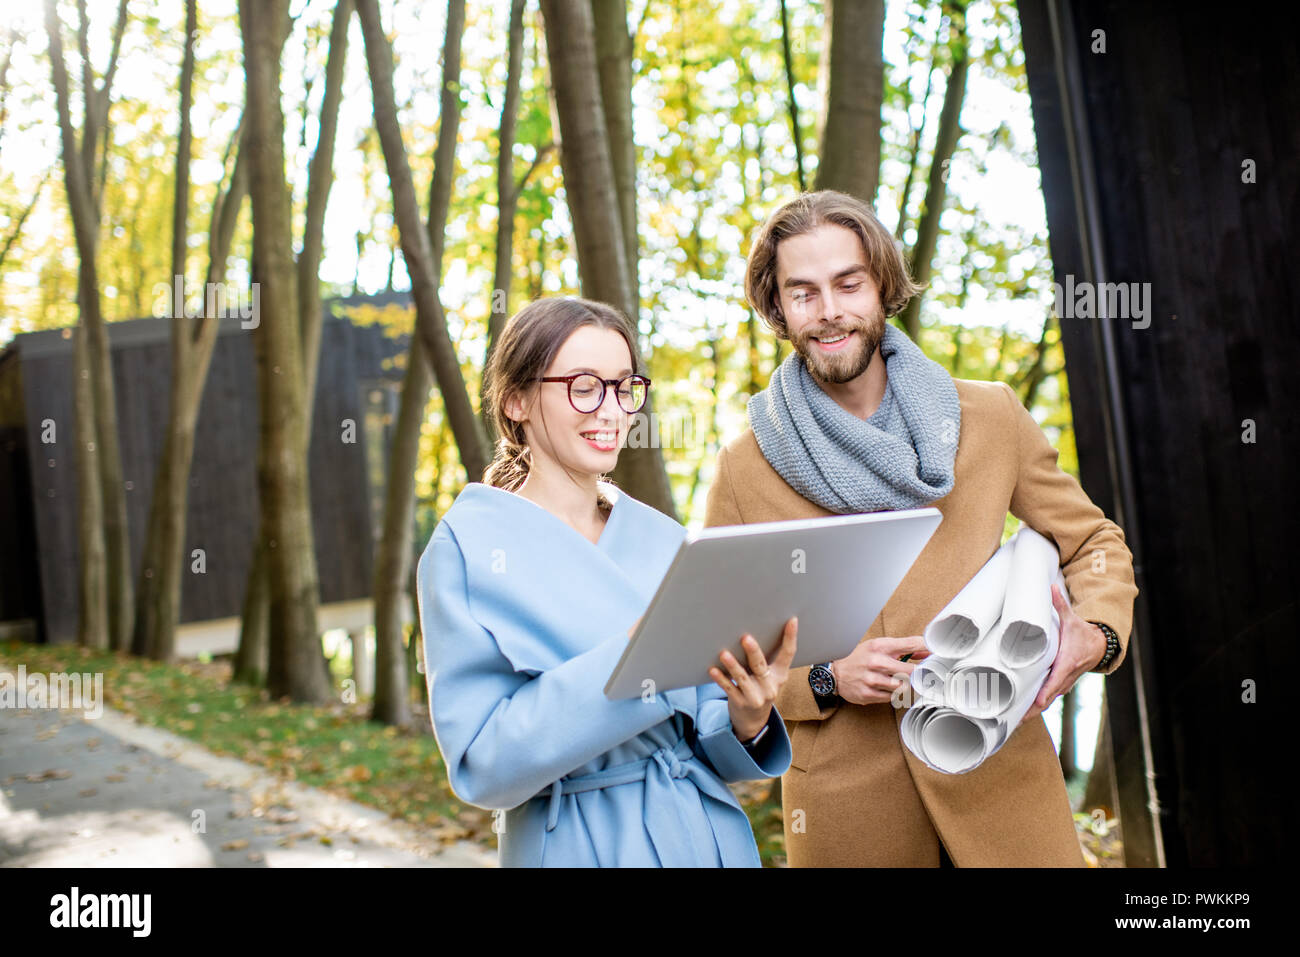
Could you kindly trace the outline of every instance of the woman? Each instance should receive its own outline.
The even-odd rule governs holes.
[[[513,317],[499,336],[488,371],[488,405],[502,439],[482,483],[469,483],[439,523],[418,565],[419,601],[432,722],[453,791],[469,804],[508,811],[497,826],[502,866],[760,866],[749,820],[724,782],[780,776],[790,765],[789,740],[773,703],[795,652],[797,623],[790,620],[774,662],[768,664],[752,636],[744,636],[749,668],[724,651],[709,684],[623,700],[608,700],[602,690],[685,534],[675,521],[599,480],[614,467],[631,415],[644,403],[650,381],[636,375],[632,328],[619,312],[605,305],[577,298],[536,300]]]

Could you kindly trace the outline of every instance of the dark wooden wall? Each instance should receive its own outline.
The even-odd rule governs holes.
[[[1151,282],[1152,324],[1139,330],[1129,318],[1061,319],[1083,485],[1098,504],[1121,519],[1139,562],[1137,656],[1106,681],[1126,842],[1136,863],[1156,863],[1156,836],[1168,865],[1259,865],[1287,859],[1290,806],[1280,775],[1291,758],[1290,723],[1280,709],[1296,661],[1299,510],[1296,501],[1300,427],[1293,405],[1300,388],[1300,260],[1296,224],[1300,217],[1300,37],[1296,14],[1282,4],[1223,7],[1103,0],[1070,3],[1020,0],[1019,6],[1056,279]],[[1153,774],[1158,813],[1146,809],[1148,771]],[[1256,182],[1243,183],[1243,160],[1255,160]],[[1092,52],[1095,29],[1105,32],[1106,53]],[[1255,424],[1255,443],[1243,442],[1243,419]],[[1257,702],[1242,700],[1252,682]]]
[[[259,516],[256,471],[259,415],[253,342],[236,318],[223,321],[199,414],[188,510],[181,622],[199,621],[239,614]],[[374,380],[393,379],[397,373],[383,368],[384,360],[401,350],[401,344],[385,338],[378,327],[355,327],[348,321],[329,319],[324,324],[309,466],[313,521],[323,603],[364,598],[370,595],[373,539],[366,446],[361,390]],[[56,642],[75,641],[79,604],[77,586],[78,544],[70,339],[54,331],[19,336],[7,358],[21,364],[26,447],[31,467],[31,507],[37,536],[32,555],[0,557],[6,576],[25,560],[38,566],[45,640]],[[166,422],[171,363],[168,319],[144,319],[109,324],[134,567],[139,567],[150,500]],[[57,422],[57,445],[40,445],[40,423],[47,418]],[[198,547],[205,551],[206,574],[189,574],[189,554]],[[356,443],[343,442],[343,420],[356,422]]]
[[[35,556],[35,530],[32,518],[30,473],[21,398],[22,386],[21,369],[17,354],[0,354],[0,622],[39,618],[39,597],[40,589]]]

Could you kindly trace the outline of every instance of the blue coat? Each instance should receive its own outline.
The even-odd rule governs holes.
[[[470,483],[440,521],[418,564],[418,595],[432,723],[453,792],[468,804],[506,811],[498,836],[501,866],[761,866],[749,820],[725,782],[774,777],[786,772],[792,755],[783,720],[773,707],[766,735],[751,756],[733,733],[725,693],[714,683],[626,700],[609,700],[602,690],[627,645],[627,630],[646,609],[685,533],[675,521],[621,492],[595,545],[558,517],[519,495],[479,483]]]

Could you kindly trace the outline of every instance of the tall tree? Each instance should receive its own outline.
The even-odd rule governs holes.
[[[56,0],[46,0],[45,20],[59,122],[65,184],[79,258],[77,299],[82,328],[78,333],[80,349],[75,360],[76,431],[80,468],[94,469],[99,495],[89,495],[89,479],[79,478],[79,527],[82,538],[81,570],[82,621],[78,631],[84,644],[126,650],[131,639],[132,591],[129,536],[110,347],[101,308],[97,261],[101,212],[102,178],[95,175],[95,160],[106,144],[111,85],[116,71],[127,18],[127,1],[121,0],[113,32],[110,59],[101,82],[97,84],[89,54],[89,21],[85,2],[79,2],[78,45],[81,56],[83,114],[80,143],[72,123],[69,86]],[[89,382],[89,390],[82,387],[83,378]],[[102,552],[96,542],[102,534]]]
[[[421,223],[419,207],[398,121],[393,86],[393,53],[382,27],[376,0],[357,0],[357,13],[361,24],[374,102],[375,121],[393,194],[393,208],[416,309],[416,332],[429,359],[467,475],[474,481],[482,475],[489,461],[485,436],[468,394],[456,350],[450,338],[438,292],[427,228]]]
[[[584,296],[616,306],[635,322],[639,312],[639,293],[627,259],[627,249],[597,67],[593,16],[589,0],[542,0],[548,57],[559,123],[560,157]],[[677,518],[655,426],[658,422],[650,399],[630,432],[628,445],[621,454],[613,477],[631,496]]]
[[[506,83],[499,120],[497,171],[498,217],[495,248],[494,276],[484,364],[486,370],[494,346],[509,314],[509,297],[512,277],[514,222],[518,198],[513,163],[513,152],[516,135],[522,68],[525,0],[512,0],[507,35],[507,62]]]
[[[829,84],[815,188],[837,190],[853,195],[867,203],[874,203],[879,174],[881,109],[884,79],[882,49],[884,13],[884,0],[827,0],[826,14],[830,24]]]
[[[930,168],[926,193],[917,228],[917,238],[910,255],[910,272],[917,283],[924,286],[928,281],[937,244],[940,218],[944,208],[949,167],[961,130],[959,122],[961,109],[964,98],[969,64],[964,0],[949,0],[951,66],[940,115],[936,144]],[[909,336],[916,340],[920,331],[920,311],[924,296],[924,290],[911,299],[901,315],[902,324]]]
[[[940,36],[936,36],[932,48],[930,65],[927,71],[926,87],[920,100],[921,112],[919,123],[912,129],[908,170],[904,183],[900,191],[899,213],[895,233],[895,239],[902,240],[908,223],[907,208],[913,182],[919,166],[922,136],[925,129],[931,90],[940,55]],[[907,80],[903,86],[907,90]],[[910,104],[910,96],[905,100]]]
[[[416,334],[411,339],[387,474],[382,534],[375,556],[373,590],[376,639],[376,668],[372,720],[403,726],[409,722],[409,688],[403,644],[401,605],[411,566],[418,450],[432,378],[422,339]],[[454,178],[455,152],[461,109],[460,95],[461,47],[465,24],[465,0],[449,0],[445,27],[439,129],[431,186],[427,234],[429,242],[429,266],[437,286],[441,280],[445,230]]]
[[[636,183],[637,160],[633,128],[631,95],[633,75],[632,64],[633,42],[627,27],[627,0],[592,0],[593,21],[601,99],[617,197],[629,277],[633,289],[638,289],[639,249],[637,233]],[[629,314],[635,323],[639,314],[633,312]]]
[[[338,0],[334,9],[325,70],[325,87],[318,116],[317,142],[309,164],[306,208],[302,242],[296,263],[299,310],[299,326],[302,343],[303,375],[307,419],[310,423],[315,398],[323,316],[319,273],[322,256],[325,213],[334,178],[333,168],[348,42],[348,31],[352,16],[353,0]]]
[[[525,0],[512,0],[508,32],[507,77],[499,121],[497,179],[498,217],[495,241],[494,275],[484,367],[490,362],[492,351],[509,313],[509,298],[512,284],[515,220],[519,197],[534,173],[553,149],[553,144],[548,143],[537,146],[534,158],[527,170],[516,179],[513,161],[520,97],[520,83],[523,66],[524,12]],[[480,402],[485,428],[491,436],[494,425]]]
[[[301,248],[295,263],[297,298],[297,328],[301,344],[302,381],[306,443],[309,452],[319,357],[323,314],[320,296],[319,267],[322,255],[324,219],[333,180],[333,163],[347,49],[348,28],[353,8],[352,0],[339,0],[334,9],[325,70],[325,87],[318,116],[318,136],[308,169],[307,204]],[[266,579],[269,572],[269,539],[264,515],[250,564],[241,619],[240,641],[235,660],[235,677],[242,682],[260,686],[265,681],[270,655],[269,589]],[[291,24],[285,21],[278,39],[278,50],[283,48]]]
[[[787,96],[787,106],[790,122],[792,138],[795,150],[797,182],[800,192],[806,191],[805,165],[803,153],[803,140],[798,105],[796,95],[796,82],[788,10],[786,0],[781,0],[780,4],[782,35],[782,47]]]
[[[184,278],[186,273],[192,132],[191,112],[197,26],[197,0],[186,0],[186,25],[179,93],[179,130],[177,143],[172,236],[172,371],[169,396],[169,418],[162,454],[157,468],[137,589],[132,652],[170,661],[174,654],[174,635],[179,613],[189,467],[191,463],[198,406],[217,332],[218,320],[207,315],[205,295],[201,314],[193,324],[185,312]]]
[[[1106,693],[1103,685],[1097,736],[1092,764],[1087,780],[1081,810],[1091,813],[1094,808],[1103,807],[1113,814],[1118,808],[1116,788],[1113,739],[1109,722]]]
[[[260,292],[260,317],[254,333],[259,375],[261,442],[259,453],[259,495],[267,552],[270,640],[267,685],[272,696],[322,703],[333,696],[317,628],[319,592],[307,476],[308,427],[297,285],[293,257],[290,195],[285,175],[284,119],[280,104],[279,42],[288,21],[288,0],[239,0],[246,80],[247,136],[254,229],[253,273]]]

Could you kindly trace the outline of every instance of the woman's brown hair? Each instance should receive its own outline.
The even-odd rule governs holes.
[[[636,366],[638,353],[631,323],[620,311],[606,304],[576,297],[550,297],[532,301],[508,321],[494,346],[485,375],[487,406],[499,436],[493,459],[484,472],[483,483],[515,492],[527,478],[531,461],[522,424],[510,418],[504,410],[511,395],[528,393],[546,372],[560,349],[574,331],[584,326],[612,329],[620,334],[627,343],[634,373],[640,371]]]
[[[781,340],[790,338],[780,306],[776,277],[776,248],[782,240],[806,233],[826,224],[842,226],[857,234],[862,243],[868,267],[879,289],[880,302],[886,317],[896,316],[921,288],[910,278],[899,247],[868,204],[848,194],[830,190],[803,193],[773,213],[762,226],[749,253],[745,278],[745,293],[750,304]]]

